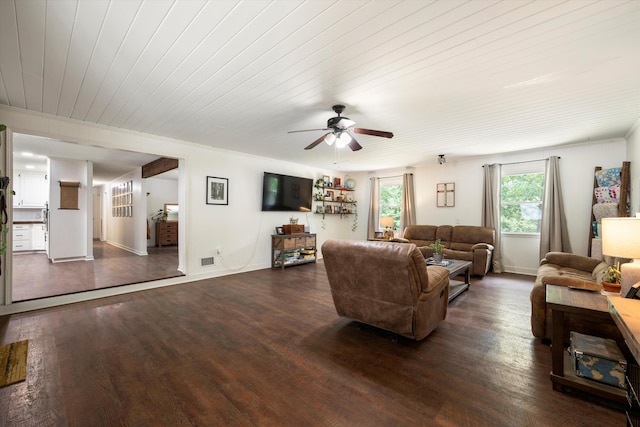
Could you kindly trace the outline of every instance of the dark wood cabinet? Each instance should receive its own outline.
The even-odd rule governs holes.
[[[178,243],[178,221],[167,221],[163,222],[156,222],[156,246],[177,245]]]

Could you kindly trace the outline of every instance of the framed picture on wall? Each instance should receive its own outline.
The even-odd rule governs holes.
[[[206,203],[210,205],[228,205],[228,178],[213,177],[207,176],[206,185]]]

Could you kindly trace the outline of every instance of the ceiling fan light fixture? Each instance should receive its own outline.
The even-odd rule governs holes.
[[[355,125],[356,122],[351,120],[347,118],[341,118],[336,125],[338,127],[342,129],[346,129],[354,125]]]
[[[331,133],[325,136],[324,140],[330,147],[336,140],[336,136],[332,133]]]
[[[337,146],[338,148],[342,148],[349,144],[350,143],[352,139],[350,135],[346,132],[342,132],[338,135],[337,140]]]

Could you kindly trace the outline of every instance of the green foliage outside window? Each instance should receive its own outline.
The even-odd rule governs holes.
[[[398,229],[400,226],[400,216],[402,196],[402,187],[401,183],[396,185],[380,185],[380,217],[387,216],[393,217],[394,221],[394,229]]]
[[[507,175],[502,177],[501,182],[501,224],[502,232],[513,233],[540,233],[540,227],[544,181],[544,173],[526,173],[524,174]]]

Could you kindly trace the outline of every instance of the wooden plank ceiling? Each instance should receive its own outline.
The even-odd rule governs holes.
[[[639,117],[640,104],[640,1],[588,0],[550,1],[384,1],[314,1],[30,0],[4,0],[0,2],[0,104],[58,116],[331,169],[336,161],[343,170],[368,170],[436,163],[438,154],[470,156],[624,136]],[[393,131],[393,140],[358,134],[363,151],[337,150],[324,144],[306,152],[303,148],[323,134],[319,131],[289,134],[289,130],[324,128],[332,113],[332,104],[346,104],[345,115],[365,128]]]

